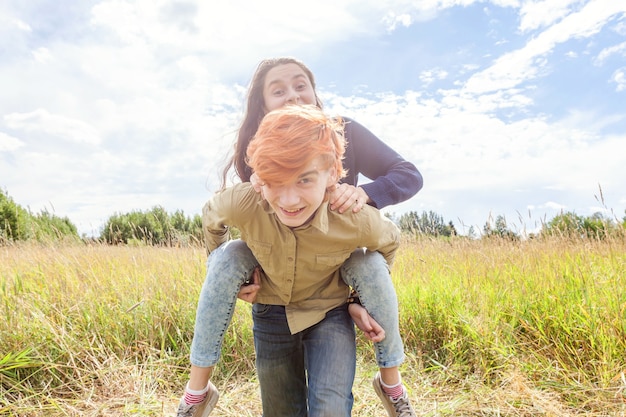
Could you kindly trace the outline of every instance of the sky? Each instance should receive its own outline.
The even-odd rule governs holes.
[[[608,0],[320,0],[316,1],[88,0],[3,0],[0,4],[0,187],[18,204],[34,213],[45,211],[72,220],[80,234],[97,236],[111,215],[162,207],[170,213],[179,210],[194,217],[219,186],[219,173],[228,157],[243,114],[246,89],[260,59],[289,55],[300,59],[313,71],[326,112],[356,119],[416,166],[424,177],[424,188],[411,199],[383,210],[397,218],[406,212],[434,212],[462,233],[477,232],[501,215],[510,229],[519,233],[534,231],[559,213],[572,212],[584,217],[599,213],[621,220],[626,212],[626,1]]]

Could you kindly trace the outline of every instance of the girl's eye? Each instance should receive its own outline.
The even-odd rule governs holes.
[[[282,95],[284,91],[282,90],[274,90],[272,94],[275,96],[277,96]]]
[[[299,91],[303,90],[307,88],[307,85],[305,84],[301,84],[299,85],[295,88]]]

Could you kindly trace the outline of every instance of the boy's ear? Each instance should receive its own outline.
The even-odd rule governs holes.
[[[330,174],[328,178],[327,184],[327,188],[337,183],[338,180],[337,175],[337,170],[334,168],[330,168],[329,171]]]

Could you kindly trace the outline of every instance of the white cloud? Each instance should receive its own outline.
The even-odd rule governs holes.
[[[626,36],[626,20],[622,19],[623,20],[618,21],[614,27],[613,28],[614,31],[620,35],[625,36]]]
[[[7,133],[0,132],[0,152],[14,151],[23,146],[24,146],[24,142],[19,139],[6,134]]]
[[[626,67],[622,67],[614,72],[610,80],[616,84],[616,91],[620,92],[625,91],[626,91]]]
[[[366,97],[338,97],[326,92],[323,98],[329,111],[354,117],[358,121],[367,121],[367,127],[417,165],[425,177],[425,187],[416,198],[387,210],[433,210],[467,228],[471,225],[480,228],[490,211],[494,215],[505,214],[508,221],[519,223],[527,222],[530,230],[537,228],[546,217],[550,218],[566,207],[570,209],[578,207],[576,202],[592,196],[599,183],[618,193],[613,204],[619,201],[620,183],[613,174],[622,170],[623,159],[620,153],[615,151],[626,138],[622,135],[601,137],[597,132],[619,121],[616,117],[573,112],[558,122],[539,116],[529,116],[518,121],[507,122],[493,116],[494,109],[507,107],[524,108],[529,104],[526,97],[501,93],[466,96],[460,91],[450,90],[439,100],[410,91],[403,95],[388,94]],[[472,208],[463,209],[464,216],[457,219],[453,216],[459,213],[458,207],[467,205],[470,200]],[[516,212],[523,207],[529,209],[528,217]],[[591,214],[579,209],[581,215]],[[541,203],[553,199],[551,204]]]
[[[46,109],[39,109],[28,113],[12,113],[4,116],[4,120],[9,127],[16,130],[23,130],[26,132],[39,132],[72,142],[79,143],[96,144],[100,142],[100,138],[97,131],[89,123],[60,115],[50,114]]]
[[[32,54],[35,60],[40,63],[44,63],[52,58],[52,56],[47,48],[42,47],[33,51]]]
[[[432,70],[422,71],[419,75],[419,79],[427,86],[438,80],[442,80],[448,78],[448,73],[445,69],[437,68]]]
[[[566,210],[566,207],[561,204],[556,203],[554,202],[548,201],[542,206],[553,210],[558,211],[562,210]]]
[[[626,11],[626,3],[609,0],[597,0],[588,3],[580,10],[565,17],[535,37],[529,40],[523,48],[504,54],[495,60],[494,64],[485,70],[475,74],[468,80],[465,86],[466,91],[472,93],[482,93],[515,87],[526,81],[530,81],[545,72],[546,57],[556,45],[573,38],[587,37],[595,34],[613,15]],[[570,0],[562,3],[570,4]]]
[[[9,9],[9,5],[3,2],[0,6],[0,33],[12,31],[14,29],[25,32],[32,32],[32,28],[27,23],[20,19],[14,16],[12,12],[11,13]]]
[[[594,61],[596,65],[601,65],[610,57],[614,55],[619,55],[625,58],[626,54],[626,41],[621,43],[607,48],[603,48]]]
[[[580,0],[544,0],[534,1],[524,1],[520,9],[520,23],[519,27],[520,31],[525,32],[548,26],[561,19],[570,13],[572,7],[580,4]]]
[[[210,54],[214,59],[209,63],[213,74],[224,74],[239,70],[241,62],[255,63],[264,57],[291,50],[299,45],[305,45],[319,51],[331,40],[342,38],[346,39],[356,33],[367,34],[373,27],[364,25],[351,12],[354,1],[337,2],[328,0],[311,3],[306,5],[306,24],[302,24],[302,10],[291,2],[283,0],[275,0],[264,2],[252,2],[241,0],[222,3],[218,6],[210,2],[194,2],[174,3],[165,1],[143,0],[134,1],[120,0],[106,0],[93,7],[92,23],[113,32],[123,44],[141,50],[149,49],[157,59],[194,53],[202,55]]]
[[[409,27],[413,22],[413,20],[409,14],[403,14],[397,15],[393,12],[389,12],[383,19],[383,23],[384,23],[388,32],[392,32],[400,25],[405,27]]]

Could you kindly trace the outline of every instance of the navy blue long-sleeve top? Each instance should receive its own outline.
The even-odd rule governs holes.
[[[407,161],[366,128],[357,122],[347,117],[343,117],[345,124],[344,134],[347,144],[343,166],[348,172],[342,182],[357,186],[359,173],[373,181],[361,186],[371,200],[370,204],[379,209],[384,207],[402,202],[414,196],[423,186],[423,177],[414,164]]]

